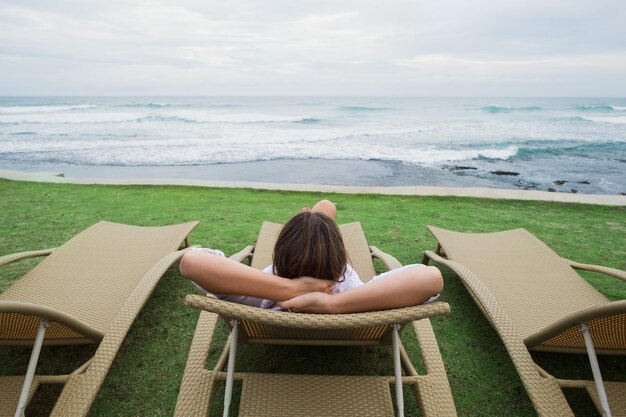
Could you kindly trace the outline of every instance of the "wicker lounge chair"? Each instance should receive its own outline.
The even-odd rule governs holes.
[[[188,244],[187,237],[198,222],[160,227],[138,227],[102,221],[80,233],[58,248],[43,251],[27,252],[0,257],[0,265],[31,257],[49,255],[0,295],[0,345],[33,345],[32,354],[26,377],[0,377],[0,416],[21,416],[40,383],[66,383],[52,412],[54,416],[82,416],[86,415],[97,392],[129,328],[161,277],[170,266],[181,257],[184,250],[178,250],[182,243]],[[38,376],[34,374],[42,344],[79,344],[100,343],[91,359],[69,375],[53,376]]]
[[[396,384],[396,401],[399,415],[403,414],[402,383],[409,385],[418,399],[425,416],[457,416],[445,370],[430,322],[427,317],[446,314],[449,310],[448,305],[440,302],[422,306],[367,313],[334,315],[310,314],[271,311],[218,300],[210,296],[189,295],[185,300],[188,305],[202,309],[194,336],[178,398],[175,416],[207,416],[218,381],[226,381],[224,416],[228,414],[228,407],[233,378],[243,382],[239,406],[239,416],[310,416],[314,415],[371,416],[381,417],[394,414],[389,384]],[[252,343],[316,345],[347,345],[356,346],[392,344],[394,351],[395,376],[289,375],[285,374],[233,373],[237,340]],[[380,258],[390,269],[400,266],[398,261],[374,247],[369,248],[359,222],[340,226],[352,265],[362,279],[369,279],[375,275],[372,257]],[[250,246],[230,258],[240,261],[250,258],[252,267],[261,269],[272,263],[272,249],[282,225],[265,222],[255,247]],[[420,345],[427,375],[418,375],[399,339],[398,331],[411,322]],[[212,372],[205,369],[208,354],[218,316],[227,322],[231,330],[230,338]],[[404,368],[405,376],[401,375],[400,361]]]
[[[579,275],[574,269],[595,271],[626,280],[626,272],[610,268],[581,264],[560,257],[532,234],[523,229],[492,233],[461,233],[428,226],[438,243],[436,252],[425,252],[424,264],[430,259],[450,267],[459,277],[481,310],[500,336],[539,415],[544,416],[569,416],[574,415],[560,388],[585,388],[603,415],[626,416],[626,382],[603,382],[597,362],[596,353],[624,355],[626,351],[626,300],[611,302]],[[557,379],[541,368],[533,360],[528,350],[574,353],[588,353],[595,381]]]

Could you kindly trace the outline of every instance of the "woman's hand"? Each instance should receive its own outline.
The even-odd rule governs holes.
[[[331,305],[330,301],[333,296],[326,293],[320,292],[312,292],[303,294],[282,302],[277,303],[282,307],[289,310],[295,312],[320,313],[332,313]]]
[[[292,298],[304,294],[314,292],[318,292],[326,294],[330,293],[335,281],[325,280],[309,277],[301,277],[290,280],[292,287]]]

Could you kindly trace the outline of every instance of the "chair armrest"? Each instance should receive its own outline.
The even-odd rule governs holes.
[[[450,310],[448,303],[438,302],[416,306],[388,310],[384,310],[360,313],[342,314],[320,314],[298,313],[269,310],[216,299],[209,297],[193,294],[186,296],[185,303],[192,307],[212,312],[224,317],[255,321],[274,326],[304,329],[339,329],[358,328],[381,325],[405,323],[430,317],[448,314]]]
[[[0,257],[0,266],[3,266],[13,262],[29,258],[42,256],[46,256],[53,252],[57,248],[51,248],[49,249],[23,252],[11,254]]]
[[[247,246],[238,252],[234,254],[229,257],[231,259],[241,263],[242,262],[247,258],[251,258],[253,254],[254,246],[249,245],[251,246]]]
[[[613,268],[596,265],[590,264],[585,264],[577,262],[564,258],[563,258],[572,268],[582,270],[597,272],[617,278],[626,281],[626,271],[624,271]]]
[[[392,270],[401,267],[402,265],[396,258],[391,255],[384,252],[378,248],[374,246],[370,246],[369,248],[371,252],[373,258],[381,260],[385,266],[388,270]]]

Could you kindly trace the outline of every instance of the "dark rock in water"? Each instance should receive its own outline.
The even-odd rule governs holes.
[[[461,166],[456,165],[452,166],[446,166],[448,169],[452,171],[457,170],[477,170],[477,168],[476,167],[466,166]]]
[[[552,192],[556,192],[556,189],[555,189],[551,187],[547,189],[547,191]]]
[[[579,191],[576,189],[571,189],[571,191],[570,189],[571,193],[576,193]]]
[[[555,180],[554,183],[555,184],[560,186],[563,185],[568,182],[572,182],[573,181],[561,180]],[[577,181],[574,183],[580,184],[584,184],[588,185],[591,184],[591,181],[587,180],[582,180],[584,181]]]
[[[539,189],[540,185],[541,184],[535,183],[535,182],[522,179],[517,179],[515,183],[516,186],[521,189],[530,190],[535,190]]]
[[[490,171],[491,174],[499,175],[504,176],[518,176],[519,174],[518,172],[508,171],[498,170],[496,171]]]

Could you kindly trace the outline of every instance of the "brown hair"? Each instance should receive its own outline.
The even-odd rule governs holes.
[[[336,281],[340,280],[345,272],[347,261],[347,254],[340,231],[334,220],[322,213],[309,211],[302,211],[290,219],[283,227],[276,242],[273,255],[274,273],[280,277],[291,278],[306,276]]]

